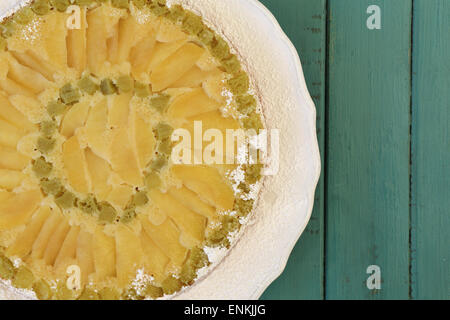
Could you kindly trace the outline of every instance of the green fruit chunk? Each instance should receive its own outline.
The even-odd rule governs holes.
[[[22,25],[26,25],[32,21],[34,14],[30,7],[26,7],[24,8],[23,8],[14,15],[14,19],[17,23]]]
[[[0,255],[0,278],[2,278],[6,280],[12,279],[13,278],[15,273],[15,269],[13,264],[9,259],[4,256]]]
[[[59,101],[53,101],[48,104],[47,109],[48,114],[52,117],[58,116],[63,114],[66,110],[67,109],[67,105]]]
[[[183,266],[180,275],[180,280],[185,284],[191,285],[197,276],[197,270],[209,264],[209,260],[207,255],[201,248],[195,247],[190,251],[189,256],[187,260]]]
[[[51,0],[50,2],[53,7],[57,9],[57,10],[61,12],[65,12],[66,10],[70,5],[70,0]]]
[[[169,13],[169,9],[164,5],[161,4],[157,2],[155,3],[153,3],[149,4],[149,8],[151,12],[157,16],[161,16],[165,15]]]
[[[230,54],[230,50],[229,46],[225,40],[220,37],[216,36],[214,40],[211,45],[211,51],[212,55],[220,60],[227,58]]]
[[[34,277],[33,273],[27,268],[23,266],[22,266],[20,267],[19,267],[12,281],[12,283],[15,287],[19,288],[28,289],[32,287],[35,278]]]
[[[43,15],[47,14],[50,10],[50,6],[48,2],[48,0],[35,0],[35,1],[31,6],[32,11],[38,15]]]
[[[48,195],[48,194],[55,195],[60,194],[63,188],[62,185],[59,180],[55,178],[53,179],[47,179],[45,178],[40,181],[40,182],[43,192]]]
[[[46,161],[44,157],[41,157],[33,161],[34,162],[32,168],[35,173],[39,178],[46,177],[49,175],[52,170],[53,166],[52,164]]]
[[[51,138],[47,137],[39,137],[37,143],[37,147],[39,151],[43,154],[47,154],[48,153],[55,147],[55,140]]]
[[[182,282],[178,279],[171,275],[172,276],[168,276],[162,283],[162,289],[164,293],[169,295],[174,293],[178,291],[182,288]]]
[[[129,7],[129,0],[111,0],[111,4],[115,7],[123,9],[128,9]]]
[[[251,95],[246,94],[236,97],[236,102],[238,106],[238,111],[243,114],[248,114],[254,112],[256,109],[256,99]]]
[[[64,209],[68,209],[74,207],[76,204],[76,196],[71,192],[67,190],[64,190],[63,192],[58,195],[57,196],[55,199],[55,203],[60,207]]]
[[[182,24],[183,31],[184,30],[193,35],[197,35],[198,34],[203,30],[204,26],[201,17],[190,11],[186,11],[186,14]]]
[[[91,215],[95,213],[98,209],[98,206],[96,198],[92,195],[88,195],[83,201],[79,201],[77,204],[80,209],[84,212]]]
[[[97,292],[90,288],[85,288],[82,293],[78,298],[78,300],[99,300],[99,295]]]
[[[43,280],[39,280],[39,281],[33,284],[33,290],[36,294],[37,298],[40,300],[48,300],[51,298],[52,294],[50,286]]]
[[[234,95],[242,95],[246,93],[249,89],[249,79],[246,73],[244,72],[240,72],[237,74],[232,78],[227,81],[227,84],[229,88]]]
[[[165,112],[169,106],[170,96],[165,94],[160,94],[150,99],[150,105],[155,109],[161,113]]]
[[[113,94],[117,92],[117,88],[111,79],[104,79],[101,81],[100,88],[101,92],[105,95],[109,95]]]
[[[148,189],[150,189],[159,188],[161,185],[161,180],[157,173],[153,172],[149,172],[151,173],[146,174],[145,179],[145,184]]]
[[[170,155],[172,151],[172,141],[171,143],[170,139],[166,139],[162,141],[161,141],[158,148],[158,152],[162,153],[163,154]]]
[[[146,0],[132,0],[133,5],[137,8],[140,9],[142,9],[145,5],[146,4]]]
[[[123,93],[130,92],[133,88],[134,84],[133,80],[130,76],[126,75],[122,75],[124,76],[120,76],[117,80],[117,86],[119,90],[119,92]]]
[[[150,90],[149,85],[141,83],[142,82],[136,82],[135,85],[135,93],[137,97],[141,98],[145,98],[149,96],[150,94]]]
[[[243,125],[245,129],[253,129],[258,130],[263,128],[263,126],[260,115],[255,113],[254,113],[243,119]]]
[[[252,210],[254,201],[252,200],[246,200],[242,199],[238,198],[240,199],[236,199],[234,205],[234,209],[240,217],[246,217],[251,211]]]
[[[79,293],[79,292],[69,289],[65,281],[61,281],[59,282],[58,282],[55,294],[55,298],[58,300],[75,300],[77,297]]]
[[[155,286],[150,284],[149,283],[146,287],[145,291],[145,295],[151,297],[152,299],[156,299],[163,296],[164,294],[163,289],[160,287]]]
[[[211,46],[214,39],[214,32],[210,30],[205,28],[198,34],[198,36],[201,42],[207,46]]]
[[[99,86],[88,76],[86,76],[84,77],[78,81],[78,87],[84,92],[90,95],[93,95],[99,88]]]
[[[72,104],[78,102],[80,95],[79,91],[75,88],[69,83],[65,85],[60,89],[60,96],[62,101],[66,104]]]
[[[1,24],[0,25],[1,32],[3,37],[7,38],[13,35],[13,34],[15,30],[15,25],[13,19],[7,19]]]
[[[148,203],[149,200],[147,195],[146,192],[142,191],[139,191],[134,194],[131,202],[131,206],[138,207],[138,206],[142,206]]]
[[[170,138],[174,130],[170,125],[166,123],[161,122],[157,124],[156,131],[156,136],[158,140],[162,140]]]
[[[113,207],[108,203],[106,202],[102,202],[99,206],[99,220],[106,223],[111,223],[116,219],[117,213],[114,207]]]
[[[167,18],[176,23],[177,22],[181,22],[184,20],[186,12],[182,6],[180,5],[173,5],[170,9],[170,11],[167,16]]]
[[[153,160],[150,166],[152,170],[159,171],[167,164],[167,160],[165,156],[164,155],[160,155],[155,159]]]
[[[132,208],[128,208],[126,209],[125,209],[121,217],[120,221],[124,223],[128,223],[132,221],[136,216],[136,213],[134,209]]]
[[[241,68],[240,62],[239,61],[236,55],[232,55],[227,58],[226,58],[221,61],[224,68],[226,72],[230,73],[234,73],[240,70]]]
[[[45,137],[51,137],[55,132],[57,128],[57,124],[53,121],[44,121],[40,123],[40,130],[41,134]]]
[[[72,2],[76,5],[83,6],[89,6],[95,2],[95,0],[75,0]]]

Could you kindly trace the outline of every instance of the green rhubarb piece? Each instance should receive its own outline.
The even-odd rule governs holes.
[[[229,57],[221,60],[222,65],[227,73],[234,73],[240,70],[241,68],[240,62],[239,61],[236,55],[230,55]]]
[[[156,127],[156,135],[157,139],[162,140],[170,138],[174,130],[170,125],[166,123],[160,122]]]
[[[243,119],[243,125],[245,129],[253,129],[258,130],[263,128],[263,126],[260,115],[255,113],[251,114],[246,118]]]
[[[38,15],[43,15],[47,14],[50,10],[50,6],[48,2],[48,0],[35,0],[35,1],[31,6],[32,11],[36,13]]]
[[[14,15],[14,19],[17,23],[22,25],[26,25],[32,21],[34,14],[30,7],[27,7],[23,8]]]
[[[23,266],[22,266],[18,268],[16,273],[12,281],[12,283],[15,287],[24,289],[28,289],[32,287],[35,278],[34,277],[33,273],[27,268]]]
[[[246,200],[238,198],[237,200],[236,198],[234,205],[234,209],[240,217],[246,217],[251,211],[253,207],[254,201],[252,200]]]
[[[186,12],[182,6],[177,4],[178,5],[173,5],[170,9],[170,11],[167,16],[167,18],[176,23],[176,22],[180,22],[184,20]]]
[[[142,9],[145,5],[146,4],[146,0],[132,0],[133,5],[137,8],[140,9]]]
[[[256,100],[252,95],[246,94],[245,95],[237,96],[236,98],[236,102],[238,107],[238,111],[243,114],[248,114],[254,112],[256,109]]]
[[[54,178],[55,179],[50,179],[44,178],[45,179],[41,179],[40,183],[43,191],[46,195],[47,194],[55,195],[60,194],[63,188],[61,183],[58,179]]]
[[[128,208],[126,209],[125,209],[121,217],[120,221],[124,223],[128,223],[132,221],[136,216],[136,213],[134,209],[132,208]]]
[[[141,98],[145,98],[149,96],[150,94],[150,89],[148,84],[145,84],[140,82],[136,82],[135,85],[135,93],[137,97]]]
[[[90,95],[93,95],[99,88],[99,86],[88,76],[84,76],[83,78],[78,81],[78,87],[84,92]]]
[[[76,5],[83,6],[89,6],[97,0],[74,0],[74,2],[72,2]]]
[[[152,170],[159,171],[167,164],[167,160],[165,156],[163,155],[159,155],[157,158],[152,161],[150,167]]]
[[[198,34],[203,30],[204,26],[201,17],[190,11],[186,11],[186,14],[182,24],[183,31],[184,30],[193,35],[197,35]]]
[[[161,180],[159,176],[156,172],[151,172],[145,175],[145,184],[148,189],[152,189],[159,188],[161,185]]]
[[[206,28],[204,28],[198,35],[199,38],[201,42],[207,46],[211,46],[214,39],[214,32]]]
[[[111,0],[111,4],[115,7],[123,9],[128,9],[129,7],[129,0]]]
[[[138,206],[142,206],[148,203],[149,200],[147,195],[146,192],[142,191],[138,191],[133,195],[131,203],[131,206],[138,207]]]
[[[13,34],[15,30],[15,25],[13,19],[7,19],[1,24],[0,25],[1,33],[3,37],[7,38],[13,35]]]
[[[163,289],[160,287],[159,287],[149,284],[148,283],[145,289],[145,295],[152,298],[152,299],[156,299],[163,296],[164,294]]]
[[[99,206],[99,220],[106,223],[111,223],[116,219],[117,213],[114,207],[113,207],[108,203],[106,202],[102,202]]]
[[[51,0],[50,2],[53,7],[57,9],[57,10],[61,12],[65,12],[70,5],[70,0]]]
[[[34,162],[32,168],[35,173],[39,178],[46,177],[49,175],[52,170],[53,166],[52,164],[46,161],[44,157],[41,157],[33,161]]]
[[[170,96],[165,94],[160,94],[156,96],[155,96],[150,99],[150,105],[155,109],[161,113],[165,112],[169,106]]]
[[[153,2],[149,4],[149,8],[151,12],[157,16],[162,16],[167,14],[170,12],[168,8],[165,5],[158,2]]]
[[[134,83],[132,78],[131,77],[127,75],[122,75],[124,76],[120,76],[117,80],[117,86],[119,90],[120,93],[130,92],[133,88]]]
[[[37,148],[42,154],[46,154],[50,152],[55,147],[55,143],[56,143],[54,139],[47,137],[39,137],[37,141]]]
[[[15,273],[15,269],[13,264],[9,259],[4,256],[0,255],[0,278],[2,278],[6,280],[12,279],[13,278]]]
[[[39,281],[33,284],[33,290],[39,300],[48,300],[51,298],[52,294],[50,286],[43,280],[39,280]]]
[[[64,209],[69,209],[75,206],[77,201],[76,196],[71,192],[67,190],[64,190],[63,192],[58,195],[57,196],[55,199],[56,204],[60,207]]]
[[[174,293],[178,291],[182,288],[182,282],[178,279],[173,276],[174,275],[169,275],[162,283],[162,289],[164,293],[169,295]]]
[[[48,114],[52,117],[58,116],[63,114],[66,110],[67,109],[67,105],[59,101],[53,101],[48,104],[47,109]]]
[[[45,137],[50,137],[55,133],[57,128],[57,124],[53,121],[49,121],[47,120],[40,123],[40,130],[41,134]]]
[[[227,84],[229,88],[234,95],[242,95],[246,93],[249,89],[249,79],[246,73],[242,71],[238,73],[232,78],[227,81]]]
[[[162,141],[161,141],[158,148],[158,152],[163,154],[170,155],[172,151],[172,142],[169,140],[171,139],[166,139]]]
[[[230,54],[230,50],[229,46],[225,40],[218,36],[216,36],[214,40],[211,45],[212,45],[211,50],[212,55],[220,60],[227,58]]]
[[[79,98],[80,98],[80,94],[77,88],[75,88],[69,83],[65,85],[60,89],[60,97],[62,101],[66,104],[72,104],[78,102]]]
[[[98,209],[98,207],[96,199],[93,195],[89,195],[83,200],[78,202],[77,204],[80,209],[84,212],[91,215],[97,211]]]
[[[111,79],[103,79],[100,84],[100,88],[101,92],[105,95],[109,95],[113,94],[117,92],[117,88]]]

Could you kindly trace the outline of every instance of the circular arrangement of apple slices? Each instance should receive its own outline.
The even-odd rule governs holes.
[[[66,0],[37,0],[1,23],[0,46],[0,278],[11,280],[15,287],[34,290],[39,299],[132,299],[155,298],[174,293],[194,282],[199,269],[208,266],[209,262],[203,247],[229,246],[229,234],[238,230],[244,217],[252,210],[253,201],[247,197],[251,186],[260,179],[260,165],[218,164],[173,164],[170,155],[175,145],[170,136],[179,127],[194,135],[196,121],[201,122],[203,130],[216,129],[224,134],[227,129],[259,129],[263,127],[260,115],[256,111],[256,100],[249,92],[249,79],[226,42],[205,24],[199,16],[178,6],[167,7],[164,1],[105,1],[77,0],[74,7]],[[242,171],[243,179],[235,185],[230,173],[234,170]],[[191,153],[204,152],[204,146],[199,150],[193,144]]]

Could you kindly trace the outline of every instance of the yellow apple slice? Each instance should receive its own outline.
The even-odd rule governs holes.
[[[89,147],[91,148],[93,152],[105,159],[108,159],[109,155],[109,146],[107,137],[105,136],[107,128],[107,114],[108,110],[107,103],[106,99],[102,99],[101,101],[91,108],[88,117],[86,124],[86,136]]]
[[[156,281],[162,281],[165,276],[165,269],[170,259],[164,253],[144,231],[141,235],[141,241],[144,254],[144,267],[147,273],[154,277]]]
[[[143,117],[135,109],[132,115],[131,128],[131,133],[132,139],[135,143],[134,147],[137,155],[139,167],[142,171],[145,168],[153,156],[154,152],[155,144],[155,138],[152,129],[151,125],[145,121]]]
[[[170,21],[166,19],[161,19],[161,22],[159,30],[157,34],[157,40],[160,42],[172,42],[187,39],[187,34],[182,31],[179,27]]]
[[[106,199],[109,202],[122,208],[124,208],[129,201],[132,195],[134,190],[133,187],[126,185],[114,185],[111,190]]]
[[[116,275],[115,239],[106,235],[99,226],[94,233],[93,242],[94,261],[96,274],[95,276],[98,281],[104,280],[108,277],[112,277]]]
[[[137,186],[141,186],[143,182],[135,155],[131,147],[127,128],[119,128],[114,130],[113,137],[111,145],[110,158],[111,164],[113,169],[123,180],[131,185]]]
[[[80,232],[80,226],[72,226],[66,236],[63,242],[55,261],[54,265],[56,273],[60,275],[65,275],[67,266],[75,263],[76,252],[79,232]]]
[[[173,102],[170,106],[168,112],[169,115],[175,118],[185,118],[190,117],[195,115],[212,111],[219,109],[220,105],[217,101],[212,99],[208,97],[202,88],[197,88],[190,91],[175,98]]]
[[[0,95],[0,104],[1,106],[0,111],[0,115],[3,119],[19,128],[22,128],[29,132],[33,132],[36,131],[37,127],[29,121],[27,117],[22,113],[15,108],[3,95]]]
[[[0,203],[0,229],[4,229],[13,228],[27,223],[30,218],[32,214],[37,208],[42,197],[40,190],[32,190],[14,194],[13,196],[5,200]]]
[[[135,276],[138,268],[142,267],[142,248],[139,236],[125,226],[123,225],[119,225],[116,230],[116,269],[118,282],[119,286],[123,287],[129,283]]]
[[[235,198],[233,190],[229,184],[225,181],[216,168],[205,166],[187,166],[181,165],[172,167],[172,171],[177,178],[181,179],[185,186],[196,193],[202,198],[203,198],[210,204],[222,210],[231,210],[233,207]]]
[[[177,41],[168,43],[163,43],[157,42],[155,45],[150,57],[149,56],[148,68],[147,72],[151,72],[166,59],[173,54],[179,49],[186,43],[185,39]]]
[[[27,225],[24,231],[19,235],[15,241],[12,246],[7,249],[7,254],[11,256],[17,256],[21,259],[29,253],[45,222],[46,222],[52,211],[49,206],[44,206],[39,208],[33,216],[31,220]]]
[[[52,212],[49,217],[44,224],[37,237],[33,244],[31,252],[31,259],[39,259],[43,258],[44,253],[51,237],[54,233],[58,227],[61,222],[63,221],[63,217],[58,209],[52,209]]]
[[[108,184],[108,180],[111,174],[111,169],[109,164],[107,161],[93,153],[91,149],[85,149],[85,156],[89,173],[93,191],[100,200],[104,200],[107,196],[111,190],[111,186]]]
[[[55,64],[59,68],[63,70],[67,69],[67,48],[66,39],[67,33],[66,24],[67,16],[63,14],[56,12],[52,12],[47,14],[45,18],[44,30],[41,31],[44,37],[44,45],[48,56],[48,60]]]
[[[92,72],[97,74],[103,65],[107,58],[107,35],[107,26],[105,22],[104,11],[101,6],[97,8],[89,11],[87,15],[87,24],[88,26],[86,36],[87,64],[89,68]]]
[[[31,97],[35,97],[34,93],[29,89],[12,80],[9,78],[0,78],[0,88],[4,91],[9,95],[21,95]]]
[[[8,147],[15,148],[16,148],[18,142],[22,137],[24,135],[23,131],[12,125],[4,120],[0,119],[0,144]]]
[[[132,97],[132,93],[121,93],[123,94],[113,96],[111,99],[111,104],[108,115],[109,121],[109,125],[113,127],[122,127],[128,125],[129,107],[130,101]]]
[[[158,190],[153,189],[149,192],[152,202],[170,217],[171,217],[182,233],[182,240],[184,240],[186,246],[193,247],[201,243],[204,238],[204,232],[206,225],[206,219],[202,216],[185,207],[179,202],[167,194],[162,193]]]
[[[77,191],[83,193],[87,193],[90,191],[90,187],[88,178],[87,173],[87,168],[85,156],[84,152],[81,148],[77,136],[73,136],[65,141],[63,145],[63,149],[62,156],[64,166],[64,170],[67,178],[72,187]]]
[[[5,169],[0,169],[0,187],[3,188],[11,190],[20,185],[24,179],[25,179],[26,175],[20,171]]]
[[[63,218],[60,222],[52,236],[50,238],[43,257],[46,264],[53,266],[60,250],[67,235],[70,229],[67,218]]]
[[[169,189],[168,193],[172,197],[181,203],[186,207],[195,212],[205,217],[209,220],[216,220],[218,216],[215,208],[202,201],[194,192],[190,190],[183,186],[179,188],[174,187]]]
[[[44,76],[37,72],[27,67],[22,65],[13,58],[11,58],[9,62],[10,69],[9,67],[8,77],[13,80],[17,83],[27,88],[35,94],[37,94],[43,91],[51,85],[51,84]]]
[[[62,122],[61,126],[60,133],[68,138],[74,135],[76,129],[84,126],[87,119],[88,114],[90,106],[88,101],[84,101],[76,104],[69,109],[65,115]]]
[[[14,170],[23,170],[30,162],[30,158],[29,158],[18,152],[14,149],[7,147],[0,146],[0,168]]]
[[[150,81],[152,85],[153,90],[157,92],[165,89],[171,85],[174,82],[182,77],[189,69],[193,67],[196,61],[200,58],[204,51],[204,49],[192,43],[187,43],[173,54],[157,66],[153,71],[150,77]]]
[[[57,68],[47,61],[46,61],[41,57],[32,51],[28,50],[25,52],[19,52],[15,51],[11,52],[14,57],[23,65],[28,67],[43,75],[47,80],[52,81],[54,80],[54,74],[57,73]]]
[[[76,259],[81,271],[81,279],[83,284],[85,284],[90,274],[96,271],[95,270],[93,250],[93,235],[90,233],[81,229],[78,235],[76,253]]]
[[[67,35],[67,56],[68,66],[76,70],[79,77],[85,69],[87,60],[86,53],[86,31],[87,27],[86,12],[85,8],[81,8],[80,13],[80,28],[69,29]]]
[[[162,224],[157,226],[152,224],[145,216],[139,214],[139,218],[144,229],[146,233],[154,242],[171,260],[176,265],[180,266],[184,261],[186,257],[188,250],[180,244],[180,232],[172,221],[171,219],[166,219]]]

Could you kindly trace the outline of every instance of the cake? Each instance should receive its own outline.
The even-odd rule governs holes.
[[[228,137],[228,132],[257,132],[264,127],[248,74],[226,40],[216,32],[198,15],[178,5],[167,6],[164,0],[36,0],[20,9],[1,23],[0,53],[0,277],[15,287],[33,291],[38,299],[154,299],[175,294],[198,281],[200,271],[210,268],[209,248],[228,248],[253,208],[256,189],[261,180],[262,165],[256,161],[237,161],[249,139],[232,141],[231,153],[216,144],[219,136]],[[195,138],[199,126],[209,137],[210,144],[195,143],[181,144],[175,133],[186,133]],[[216,162],[207,162],[203,157],[208,154]]]

